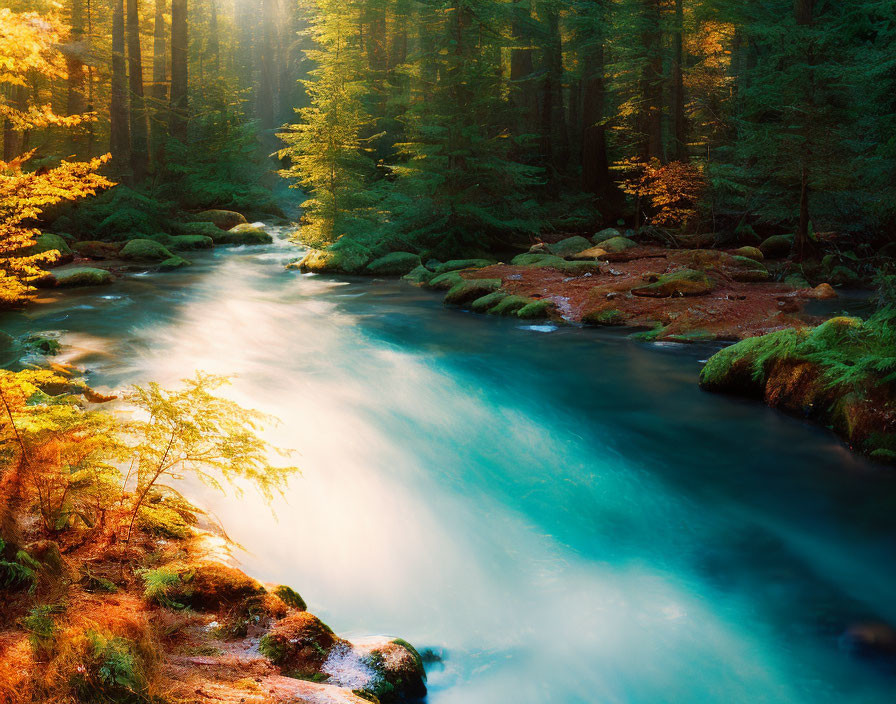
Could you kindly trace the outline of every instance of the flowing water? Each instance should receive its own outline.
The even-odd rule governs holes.
[[[11,333],[64,328],[69,358],[91,370],[90,382],[102,388],[155,379],[169,384],[199,369],[237,375],[230,392],[235,399],[283,419],[270,438],[296,450],[302,473],[270,508],[253,493],[225,496],[195,488],[194,496],[216,514],[245,552],[239,555],[247,571],[266,581],[292,584],[333,628],[346,636],[392,633],[443,654],[429,671],[430,701],[436,704],[791,702],[872,704],[894,701],[894,672],[845,651],[837,637],[853,622],[896,619],[895,475],[852,456],[827,432],[754,403],[701,393],[695,381],[707,348],[639,344],[613,333],[491,319],[443,308],[438,296],[395,281],[339,280],[284,271],[295,249],[283,241],[270,247],[206,252],[185,272],[132,276],[108,288],[65,293],[22,314],[6,314],[2,326]]]

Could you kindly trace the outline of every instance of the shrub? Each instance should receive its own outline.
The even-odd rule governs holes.
[[[37,573],[41,564],[35,560],[24,550],[17,550],[11,560],[3,556],[7,549],[6,542],[0,537],[0,588],[11,590],[26,589],[30,592],[34,591],[36,585]]]
[[[148,601],[169,608],[185,608],[185,605],[176,600],[182,592],[183,586],[179,572],[171,568],[163,567],[158,569],[148,570],[141,570],[139,574],[144,582],[144,598]]]
[[[82,702],[112,702],[124,704],[147,701],[148,682],[144,669],[144,664],[134,644],[125,638],[109,636],[90,629],[86,634],[86,647],[81,665],[71,677],[70,685]]]
[[[302,597],[296,591],[289,587],[284,585],[280,585],[274,589],[273,593],[283,601],[288,606],[301,611],[306,611],[307,607],[306,603]]]

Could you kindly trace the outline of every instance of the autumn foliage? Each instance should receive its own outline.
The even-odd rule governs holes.
[[[624,162],[623,167],[628,175],[622,180],[621,187],[624,192],[636,198],[639,219],[646,212],[649,224],[661,227],[678,227],[685,228],[692,223],[697,215],[697,204],[706,187],[703,171],[693,164],[685,162],[672,162],[662,165],[656,158],[646,162],[641,160],[631,159]]]

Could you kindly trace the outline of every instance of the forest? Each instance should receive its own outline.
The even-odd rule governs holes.
[[[896,675],[896,613],[892,611],[896,428],[896,2],[884,0],[0,0],[0,703],[313,703],[746,702],[886,704]]]

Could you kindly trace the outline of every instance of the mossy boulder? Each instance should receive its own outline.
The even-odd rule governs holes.
[[[222,230],[210,222],[187,222],[183,223],[177,223],[171,227],[174,234],[183,235],[198,235],[208,237],[214,241],[222,235]]]
[[[495,264],[495,261],[483,258],[473,259],[451,260],[439,265],[435,270],[436,274],[441,274],[453,271],[484,268]]]
[[[561,257],[567,257],[575,255],[592,247],[592,243],[587,239],[580,236],[574,236],[550,245],[547,248],[550,253]]]
[[[168,259],[167,259],[160,263],[159,267],[161,271],[171,271],[186,267],[191,266],[191,262],[179,256],[176,255]]]
[[[113,283],[116,279],[108,270],[88,267],[76,267],[67,269],[63,271],[57,271],[54,275],[58,286],[63,287],[84,287],[106,285]]]
[[[745,246],[733,251],[732,254],[736,256],[745,257],[760,262],[764,261],[765,256],[760,248],[749,246]]]
[[[241,224],[247,224],[247,219],[241,214],[234,211],[218,209],[201,211],[193,216],[195,221],[200,222],[210,222],[220,229],[225,230],[229,230]]]
[[[368,250],[351,244],[342,245],[340,241],[325,249],[319,250],[311,250],[300,260],[294,264],[291,264],[289,268],[297,268],[303,271],[319,273],[338,273],[357,274],[363,272],[371,258]]]
[[[72,244],[73,249],[80,257],[98,260],[117,259],[122,246],[120,244],[96,241],[83,241]]]
[[[535,301],[535,299],[516,295],[508,295],[500,301],[488,311],[491,315],[508,316],[516,316],[521,310]]]
[[[221,231],[213,238],[216,244],[227,246],[257,246],[271,244],[274,238],[262,228],[245,223],[236,226],[228,231]]]
[[[393,702],[418,701],[427,696],[426,675],[421,656],[408,642],[401,639],[396,639],[371,648],[362,658],[375,674],[365,690],[376,697],[382,704],[389,704]]]
[[[306,611],[307,607],[306,603],[299,593],[290,587],[285,585],[279,585],[272,590],[272,593],[282,600],[288,607],[300,611]]]
[[[407,252],[393,252],[377,259],[368,264],[367,271],[369,274],[381,276],[401,276],[407,274],[421,265],[421,260],[419,255]]]
[[[792,251],[794,238],[793,235],[777,235],[768,238],[760,244],[759,248],[766,259],[780,259],[788,257]]]
[[[511,264],[515,266],[546,267],[551,266],[556,267],[561,265],[566,260],[555,255],[535,252],[533,253],[526,253],[518,255],[511,260]]]
[[[69,245],[64,238],[56,234],[48,233],[42,233],[36,239],[35,243],[27,249],[27,255],[33,255],[42,254],[53,251],[58,252],[58,258],[54,264],[62,264],[72,261],[74,257],[73,253]]]
[[[556,305],[553,301],[546,299],[539,299],[531,302],[521,308],[517,312],[517,317],[524,320],[543,320],[552,317],[557,311]]]
[[[477,313],[487,313],[505,298],[509,295],[504,290],[499,290],[490,293],[475,300],[471,305],[471,310]]]
[[[713,279],[704,272],[691,269],[684,269],[661,276],[657,282],[632,290],[632,294],[645,297],[665,298],[680,296],[696,296],[708,294],[714,290],[716,284]]]
[[[577,260],[593,260],[606,258],[609,253],[603,247],[594,246],[573,255],[572,259]]]
[[[502,283],[501,279],[470,279],[460,281],[449,290],[445,297],[444,302],[450,305],[461,305],[472,302],[481,297],[500,288]]]
[[[217,611],[230,608],[241,603],[247,599],[264,595],[266,591],[263,586],[240,570],[219,562],[209,561],[188,564],[178,569],[181,583],[179,590],[172,595],[176,601],[200,611]]]
[[[624,325],[625,321],[624,315],[617,309],[608,309],[606,310],[593,311],[583,316],[582,322],[588,325],[601,326],[619,326]]]
[[[58,339],[49,335],[39,334],[31,334],[24,339],[24,345],[29,349],[46,356],[56,356],[61,350],[61,345]]]
[[[595,234],[591,239],[592,243],[596,244],[617,238],[623,237],[623,233],[619,229],[613,228],[607,228]]]
[[[160,262],[174,257],[173,253],[160,243],[149,239],[135,239],[129,241],[122,249],[119,254],[122,259],[140,262]]]
[[[563,260],[555,265],[557,269],[568,276],[575,277],[583,276],[587,274],[594,274],[600,272],[600,267],[595,261],[571,261]]]
[[[617,254],[638,246],[636,242],[626,237],[621,236],[617,236],[609,239],[594,243],[600,248],[603,249],[609,253]]]
[[[821,300],[828,300],[838,298],[839,295],[831,285],[827,283],[823,283],[812,289],[812,297]]]
[[[458,271],[450,271],[442,274],[435,275],[428,283],[429,287],[436,290],[449,290],[465,280]]]
[[[346,643],[335,635],[331,629],[318,618],[303,610],[289,615],[275,624],[259,641],[259,651],[286,674],[307,678],[319,674],[331,651],[336,645]]]
[[[760,262],[750,258],[739,256],[733,256],[732,267],[728,270],[733,280],[740,282],[763,282],[770,280],[770,274],[764,265]]]
[[[192,251],[210,249],[214,247],[214,240],[210,237],[202,235],[178,235],[169,237],[169,248],[175,251]]]
[[[416,267],[405,275],[402,278],[416,285],[424,285],[429,283],[436,276],[434,272],[422,265]]]

